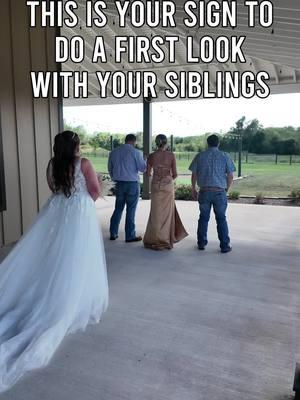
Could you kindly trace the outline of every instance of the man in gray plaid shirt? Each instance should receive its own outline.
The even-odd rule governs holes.
[[[226,217],[227,201],[227,192],[233,181],[233,174],[235,167],[229,155],[219,150],[219,137],[214,134],[207,138],[208,149],[196,155],[189,168],[192,173],[192,182],[193,198],[199,202],[200,214],[197,233],[198,245],[199,250],[204,250],[208,242],[207,235],[208,224],[210,217],[211,207],[213,207],[217,224],[217,230],[220,243],[221,253],[227,253],[232,250]],[[198,194],[196,188],[196,183],[200,189]]]

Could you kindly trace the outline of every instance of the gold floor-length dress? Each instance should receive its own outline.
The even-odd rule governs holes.
[[[172,249],[173,244],[183,239],[188,235],[182,223],[176,208],[174,194],[174,185],[173,178],[177,176],[175,155],[168,151],[161,151],[159,150],[151,154],[148,159],[148,171],[153,170],[153,175],[151,187],[151,209],[146,230],[143,241],[146,248],[150,248],[155,250]]]

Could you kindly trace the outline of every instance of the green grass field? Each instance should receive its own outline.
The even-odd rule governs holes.
[[[255,164],[244,164],[242,167],[242,174],[246,178],[234,182],[232,190],[235,190],[239,192],[243,195],[256,195],[257,193],[261,193],[265,196],[283,197],[288,196],[293,189],[300,188],[300,163],[290,165],[288,164],[273,164],[257,163]]]
[[[255,196],[257,193],[261,193],[265,196],[286,197],[293,189],[300,188],[300,163],[295,163],[291,165],[287,162],[280,162],[276,165],[275,163],[270,161],[266,162],[263,156],[256,156],[250,164],[242,163],[242,174],[245,178],[234,182],[232,189],[238,191],[242,195],[251,195]],[[187,156],[186,154],[182,157],[177,156],[177,167],[179,175],[177,182],[178,183],[190,184],[190,176],[184,176],[189,173],[188,168],[194,154]],[[91,155],[86,156],[91,160],[96,170],[100,172],[107,173],[107,157]]]
[[[257,161],[256,163],[242,164],[242,173],[243,179],[234,181],[233,185],[231,190],[238,191],[242,195],[254,196],[259,193],[261,193],[265,196],[270,197],[287,197],[293,189],[300,188],[300,163],[296,163],[291,165],[287,163],[280,163],[276,165],[275,163],[268,163]],[[188,162],[181,159],[178,163],[178,169],[180,173],[188,173]],[[189,183],[191,178],[180,177],[179,180],[180,183]]]
[[[107,167],[107,163],[108,159],[107,157],[97,156],[89,154],[85,155],[83,153],[83,156],[87,157],[92,163],[97,172],[106,173],[108,172]]]

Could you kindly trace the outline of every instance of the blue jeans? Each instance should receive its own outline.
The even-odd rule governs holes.
[[[207,238],[207,234],[208,224],[210,218],[211,206],[213,208],[215,215],[217,226],[218,237],[220,241],[220,249],[227,249],[230,245],[230,241],[228,227],[226,217],[227,202],[227,198],[225,190],[224,191],[216,192],[209,191],[205,192],[200,192],[198,198],[200,211],[200,215],[198,223],[198,232],[197,230],[198,246],[202,247],[206,246],[208,242]]]
[[[139,182],[118,181],[116,184],[116,196],[115,209],[110,221],[110,235],[114,237],[118,236],[119,226],[124,208],[126,204],[125,237],[126,240],[130,240],[136,237],[135,226],[135,216],[136,208],[138,203],[140,191],[140,186]]]

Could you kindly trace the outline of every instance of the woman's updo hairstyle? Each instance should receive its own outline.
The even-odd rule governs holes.
[[[56,192],[62,191],[66,197],[70,197],[74,186],[74,176],[76,155],[76,151],[80,143],[79,136],[75,132],[69,131],[65,131],[60,133],[55,136],[53,149],[54,155],[51,161],[52,173],[53,191]]]
[[[159,149],[165,147],[167,144],[167,137],[165,135],[161,134],[160,134],[158,135],[157,135],[155,139],[155,143],[158,149],[159,147]]]

